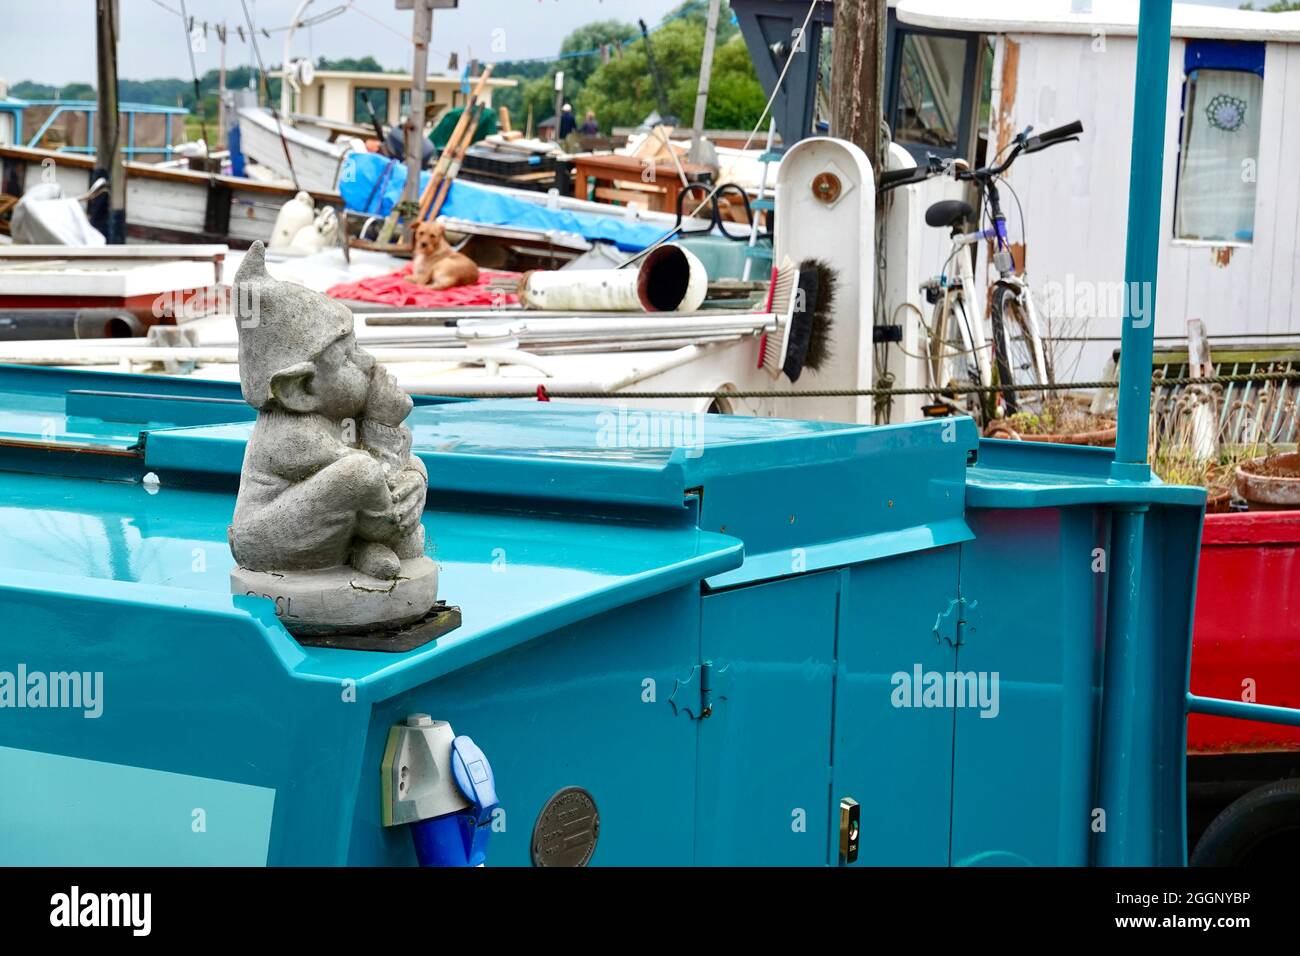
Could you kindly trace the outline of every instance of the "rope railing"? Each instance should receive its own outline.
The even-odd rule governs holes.
[[[1091,389],[1114,389],[1119,381],[1099,380],[1062,383],[1023,383],[1011,387],[1000,385],[954,385],[942,388],[927,387],[850,389],[802,389],[675,390],[651,391],[640,390],[596,391],[550,390],[544,384],[516,392],[456,390],[457,397],[489,398],[600,399],[614,397],[632,399],[657,400],[709,398],[807,398],[886,397],[916,395],[940,395],[947,396],[1009,392],[1060,391]],[[1300,369],[1292,371],[1173,377],[1152,376],[1152,388],[1162,387],[1257,382],[1300,381]]]

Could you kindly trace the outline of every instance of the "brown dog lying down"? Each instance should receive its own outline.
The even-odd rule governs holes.
[[[454,251],[446,239],[444,226],[435,222],[422,222],[415,228],[413,269],[409,278],[412,282],[441,290],[478,283],[478,267],[469,257]]]

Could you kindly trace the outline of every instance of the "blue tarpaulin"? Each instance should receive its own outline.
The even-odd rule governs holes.
[[[441,211],[442,215],[487,224],[576,233],[589,241],[613,242],[621,250],[635,252],[650,246],[664,234],[660,226],[621,218],[549,209],[494,190],[455,180]],[[365,214],[386,215],[400,198],[405,184],[406,168],[400,161],[369,153],[352,153],[345,160],[341,172],[339,189],[348,209]],[[420,183],[422,193],[432,173],[423,171]]]

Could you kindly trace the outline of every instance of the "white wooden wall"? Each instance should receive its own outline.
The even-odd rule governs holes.
[[[1042,131],[1080,118],[1086,131],[1081,141],[1022,158],[1007,177],[1023,203],[1027,225],[1027,268],[1032,283],[1040,289],[1047,281],[1107,283],[1123,280],[1136,42],[1133,38],[1111,37],[1096,51],[1093,37],[1033,35],[1000,37],[994,77],[999,75],[1008,43],[1019,44],[1019,65],[1014,100],[995,88],[994,131],[1004,113],[1012,131],[1031,125]],[[1300,44],[1267,44],[1254,242],[1250,244],[1192,242],[1172,237],[1183,81],[1184,41],[1175,39],[1171,49],[1167,114],[1160,270],[1155,335],[1184,337],[1188,318],[1202,318],[1210,335],[1250,333],[1300,333],[1300,270],[1296,264],[1300,211],[1300,107]],[[1105,357],[1117,343],[1095,343],[1081,355],[1074,379],[1099,376]],[[1092,320],[1086,334],[1118,339],[1120,323],[1117,315]],[[1019,214],[1010,194],[1003,198],[1013,241],[1019,241]]]

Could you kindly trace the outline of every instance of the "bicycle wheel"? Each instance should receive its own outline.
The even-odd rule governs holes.
[[[984,399],[979,393],[954,391],[953,386],[979,385],[981,381],[979,354],[973,348],[971,327],[963,299],[957,294],[936,304],[927,350],[929,358],[931,382],[937,399],[970,414],[981,424],[987,417]]]
[[[1006,415],[1013,415],[1027,405],[1041,404],[1044,396],[1042,390],[1026,391],[1013,386],[1038,382],[1043,364],[1041,360],[1041,343],[1031,330],[1018,289],[1010,285],[997,284],[994,290],[990,312],[994,357],[994,369],[998,384],[1003,387],[1000,392]]]

